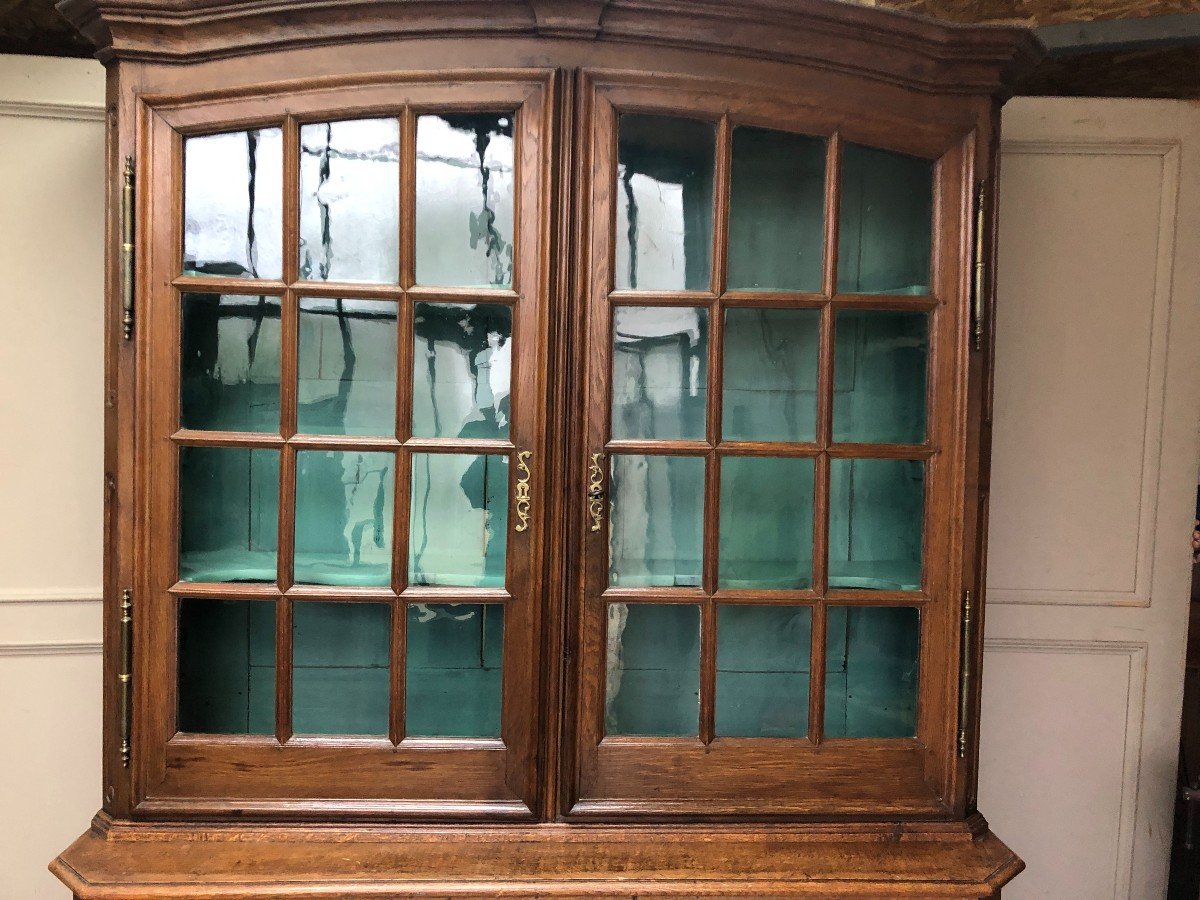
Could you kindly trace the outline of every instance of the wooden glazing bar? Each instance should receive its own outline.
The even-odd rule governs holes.
[[[511,441],[503,439],[482,439],[466,440],[459,438],[410,438],[404,442],[404,447],[410,452],[456,454],[497,454],[506,455],[512,453],[515,448]]]
[[[607,453],[617,453],[633,455],[688,455],[692,456],[707,455],[712,449],[706,441],[676,440],[644,440],[623,439],[609,441],[604,448]]]
[[[836,294],[838,273],[838,254],[840,238],[840,210],[842,179],[842,140],[840,132],[834,132],[828,141],[827,150],[825,189],[824,201],[825,209],[824,252],[822,284],[824,296],[831,297]]]
[[[255,279],[249,278],[202,275],[179,275],[172,280],[172,286],[186,293],[207,293],[227,295],[266,296],[282,296],[288,285],[282,280]]]
[[[385,300],[398,300],[404,295],[404,291],[396,285],[376,284],[361,282],[299,281],[291,286],[298,296],[305,298]]]
[[[708,306],[717,296],[710,291],[687,291],[667,292],[624,290],[614,290],[609,295],[610,303],[615,306],[643,306],[688,307]]]
[[[706,425],[707,443],[714,448],[720,440],[722,424],[723,341],[723,327],[720,301],[714,301],[710,310],[709,321],[709,332]],[[703,563],[702,574],[705,591],[710,594],[716,589],[719,539],[718,529],[720,500],[720,480],[719,455],[714,451],[709,451],[705,471],[704,525],[703,536]]]
[[[389,651],[390,671],[389,685],[390,689],[389,712],[389,736],[392,742],[398,744],[404,739],[406,715],[406,651],[407,605],[398,599],[391,604],[391,633]]]
[[[368,749],[391,750],[394,745],[389,736],[357,735],[321,735],[307,734],[299,735],[293,734],[286,743],[287,748],[344,749],[348,750],[358,748]]]
[[[415,355],[413,307],[410,297],[406,294],[398,303],[398,328],[396,364],[396,426],[395,433],[399,441],[405,442],[411,439],[412,425],[413,390]]]
[[[283,158],[282,169],[282,188],[283,194],[281,207],[283,231],[282,242],[282,272],[284,282],[290,284],[299,279],[300,191],[300,156],[301,152],[299,126],[295,118],[289,115],[285,118],[282,129]]]
[[[497,751],[507,749],[503,741],[498,739],[482,738],[470,738],[406,737],[399,744],[399,749],[436,752],[441,751]]]
[[[738,589],[718,588],[712,595],[713,599],[720,603],[750,605],[811,605],[820,598],[815,590],[783,589]]]
[[[834,444],[828,448],[828,455],[835,459],[893,459],[926,460],[937,454],[937,447],[924,445],[873,444],[864,443],[848,443],[844,444]]]
[[[400,283],[402,288],[411,288],[415,283],[415,209],[416,187],[416,117],[412,109],[406,106],[400,115],[399,235]]]
[[[295,521],[297,464],[295,448],[288,446],[283,448],[280,457],[280,478],[278,512],[277,553],[277,579],[280,589],[285,592],[293,586],[294,567]]]
[[[170,437],[175,444],[182,446],[202,446],[256,449],[282,449],[288,441],[276,434],[217,431],[206,431],[187,429],[180,429]]]
[[[395,458],[394,473],[392,540],[393,544],[391,585],[393,590],[399,595],[407,589],[408,579],[410,502],[411,492],[411,454],[401,449]]]
[[[266,583],[224,582],[185,582],[181,581],[171,586],[167,591],[171,596],[183,598],[205,600],[274,600],[281,596],[282,592],[276,585]]]
[[[921,591],[910,591],[855,589],[829,589],[824,600],[830,604],[853,606],[912,606],[917,607],[930,603],[932,599],[929,595]]]
[[[384,437],[349,435],[326,435],[298,434],[289,438],[286,442],[288,446],[296,450],[382,452],[395,452],[401,448],[400,442],[393,437]]]
[[[450,586],[412,585],[405,588],[400,595],[401,600],[411,603],[469,603],[473,604],[490,603],[502,603],[510,601],[512,597],[508,591],[502,588],[481,588],[462,586]]]
[[[812,608],[810,658],[810,679],[808,705],[808,740],[818,745],[823,741],[824,727],[824,709],[827,632],[827,608],[824,602],[817,602]]]
[[[724,293],[721,298],[723,304],[727,307],[772,308],[802,309],[807,308],[820,308],[828,302],[827,298],[820,294],[777,291],[748,291],[740,290]]]
[[[497,288],[462,288],[438,286],[413,286],[407,290],[413,301],[464,304],[494,303],[512,305],[518,302],[520,298],[517,292],[513,290]]]
[[[760,456],[783,457],[815,457],[823,451],[818,443],[775,441],[722,441],[716,449],[724,456]]]
[[[288,599],[304,601],[337,602],[390,602],[396,598],[396,594],[389,588],[379,587],[354,587],[306,584],[295,584],[283,593]]]
[[[711,288],[716,296],[721,296],[726,289],[727,281],[729,244],[728,240],[732,145],[732,123],[727,113],[721,117],[717,131],[713,200],[713,234]]]
[[[276,623],[275,736],[278,742],[285,743],[292,737],[293,655],[293,631],[292,602],[285,597],[276,601]]]
[[[289,290],[285,294],[281,307],[280,409],[280,432],[284,438],[291,438],[296,432],[298,417],[298,365],[299,343],[299,301],[293,291]]]
[[[696,604],[703,602],[708,596],[702,588],[682,587],[609,587],[602,592],[601,599],[606,602],[637,603],[663,603]]]
[[[717,623],[716,604],[709,598],[702,604],[700,623],[700,707],[699,732],[700,740],[707,745],[715,738]]]
[[[890,311],[930,311],[941,305],[939,300],[930,296],[891,295],[883,294],[837,294],[832,299],[833,305],[839,309],[856,309]]]

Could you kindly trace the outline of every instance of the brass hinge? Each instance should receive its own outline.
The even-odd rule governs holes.
[[[987,265],[985,236],[986,222],[986,182],[981,182],[977,188],[974,200],[975,209],[973,274],[972,293],[972,340],[975,351],[982,349],[984,332],[984,320],[986,308],[986,269]]]
[[[973,661],[973,644],[974,632],[972,591],[966,590],[963,595],[963,608],[960,671],[957,749],[959,758],[965,757],[967,749],[971,700]]]
[[[124,340],[132,339],[134,321],[134,161],[132,156],[126,156],[121,197],[122,261],[121,275],[122,307],[123,314],[122,323]]]
[[[120,668],[118,676],[119,686],[119,721],[121,748],[121,757],[123,766],[128,767],[131,759],[132,683],[132,649],[133,639],[132,598],[131,590],[127,588],[122,591],[120,610]]]

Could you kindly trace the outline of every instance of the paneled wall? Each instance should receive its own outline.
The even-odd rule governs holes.
[[[68,894],[46,870],[48,861],[83,829],[100,804],[100,627],[102,463],[102,273],[104,69],[94,61],[0,56],[0,271],[4,276],[0,292],[0,766],[5,814],[0,817],[0,900],[60,900]]]

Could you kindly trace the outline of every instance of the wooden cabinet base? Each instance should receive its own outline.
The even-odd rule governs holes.
[[[149,900],[155,898],[233,898],[240,900],[282,900],[286,898],[507,897],[720,897],[991,898],[1025,866],[976,816],[964,823],[828,825],[684,826],[604,826],[406,827],[362,826],[146,825],[112,821],[102,814],[50,867],[80,900]]]

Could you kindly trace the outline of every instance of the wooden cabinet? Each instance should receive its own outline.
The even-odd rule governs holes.
[[[974,808],[990,406],[991,248],[998,108],[1039,49],[1021,30],[957,27],[821,0],[740,3],[534,0],[264,4],[199,0],[64,0],[63,11],[97,42],[110,74],[104,810],[52,867],[79,897],[535,896],[993,896],[1021,867]]]

